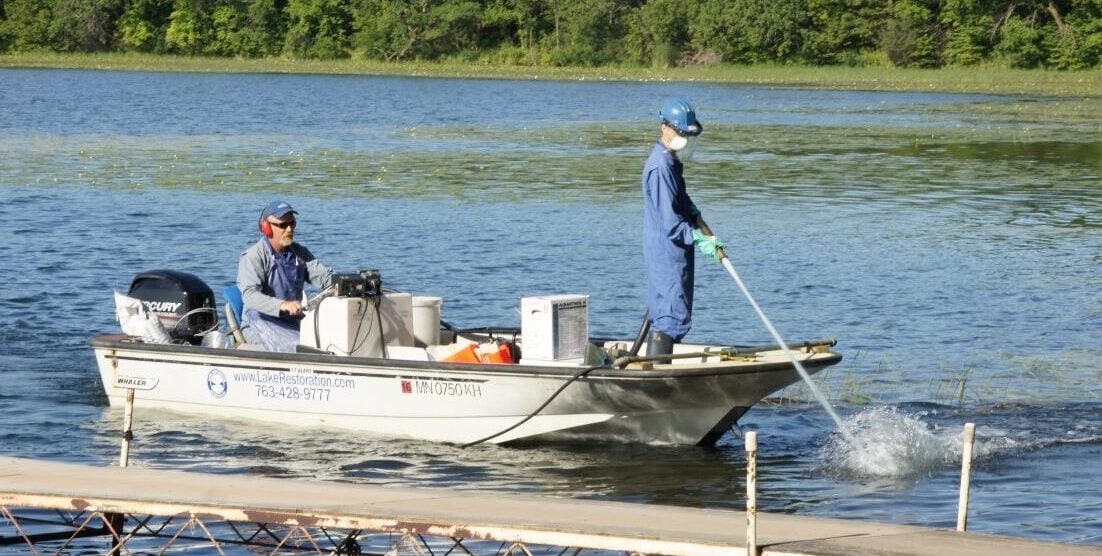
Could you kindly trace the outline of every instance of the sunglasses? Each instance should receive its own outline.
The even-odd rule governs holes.
[[[296,227],[297,223],[296,219],[285,222],[281,222],[269,221],[270,225],[281,229],[289,227]]]

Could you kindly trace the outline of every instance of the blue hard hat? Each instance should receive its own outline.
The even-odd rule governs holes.
[[[703,130],[702,124],[697,120],[694,109],[690,103],[680,98],[671,98],[664,103],[659,113],[661,122],[673,127],[679,134],[692,136],[699,135]]]

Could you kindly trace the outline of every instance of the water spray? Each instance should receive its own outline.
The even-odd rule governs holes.
[[[724,267],[731,276],[777,343],[783,350],[811,391],[837,425],[839,431],[851,445],[855,445],[855,439],[849,431],[826,398],[813,382],[809,374],[804,368],[760,307],[756,302],[739,276],[729,258],[723,253],[721,261]]]

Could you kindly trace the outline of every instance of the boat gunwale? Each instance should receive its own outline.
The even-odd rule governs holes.
[[[283,363],[305,363],[369,369],[407,370],[415,372],[441,372],[465,374],[525,375],[538,376],[570,377],[590,367],[520,364],[451,363],[447,362],[341,356],[323,353],[285,353],[254,350],[238,350],[179,344],[159,344],[142,342],[124,334],[102,334],[91,338],[88,343],[96,350],[130,350],[142,352],[191,355],[211,355],[236,359],[262,360]],[[698,365],[685,364],[657,366],[649,369],[596,366],[581,379],[605,378],[626,379],[662,379],[763,373],[795,370],[789,360],[769,362],[749,362],[743,361],[702,363]],[[804,359],[801,364],[816,371],[841,362],[842,355],[832,350],[813,353],[811,358]]]

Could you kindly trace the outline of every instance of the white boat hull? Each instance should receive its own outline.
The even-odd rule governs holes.
[[[91,340],[106,393],[113,407],[124,404],[128,387],[135,389],[135,405],[229,418],[239,418],[299,426],[331,426],[374,434],[462,444],[484,440],[496,443],[552,435],[675,444],[711,444],[760,399],[800,379],[784,353],[767,350],[746,361],[721,361],[713,356],[702,362],[656,365],[651,369],[597,367],[572,381],[583,367],[472,364],[347,357],[322,354],[283,354],[171,344],[144,344],[120,335],[105,335]],[[841,356],[827,349],[798,354],[811,374],[841,360]]]

